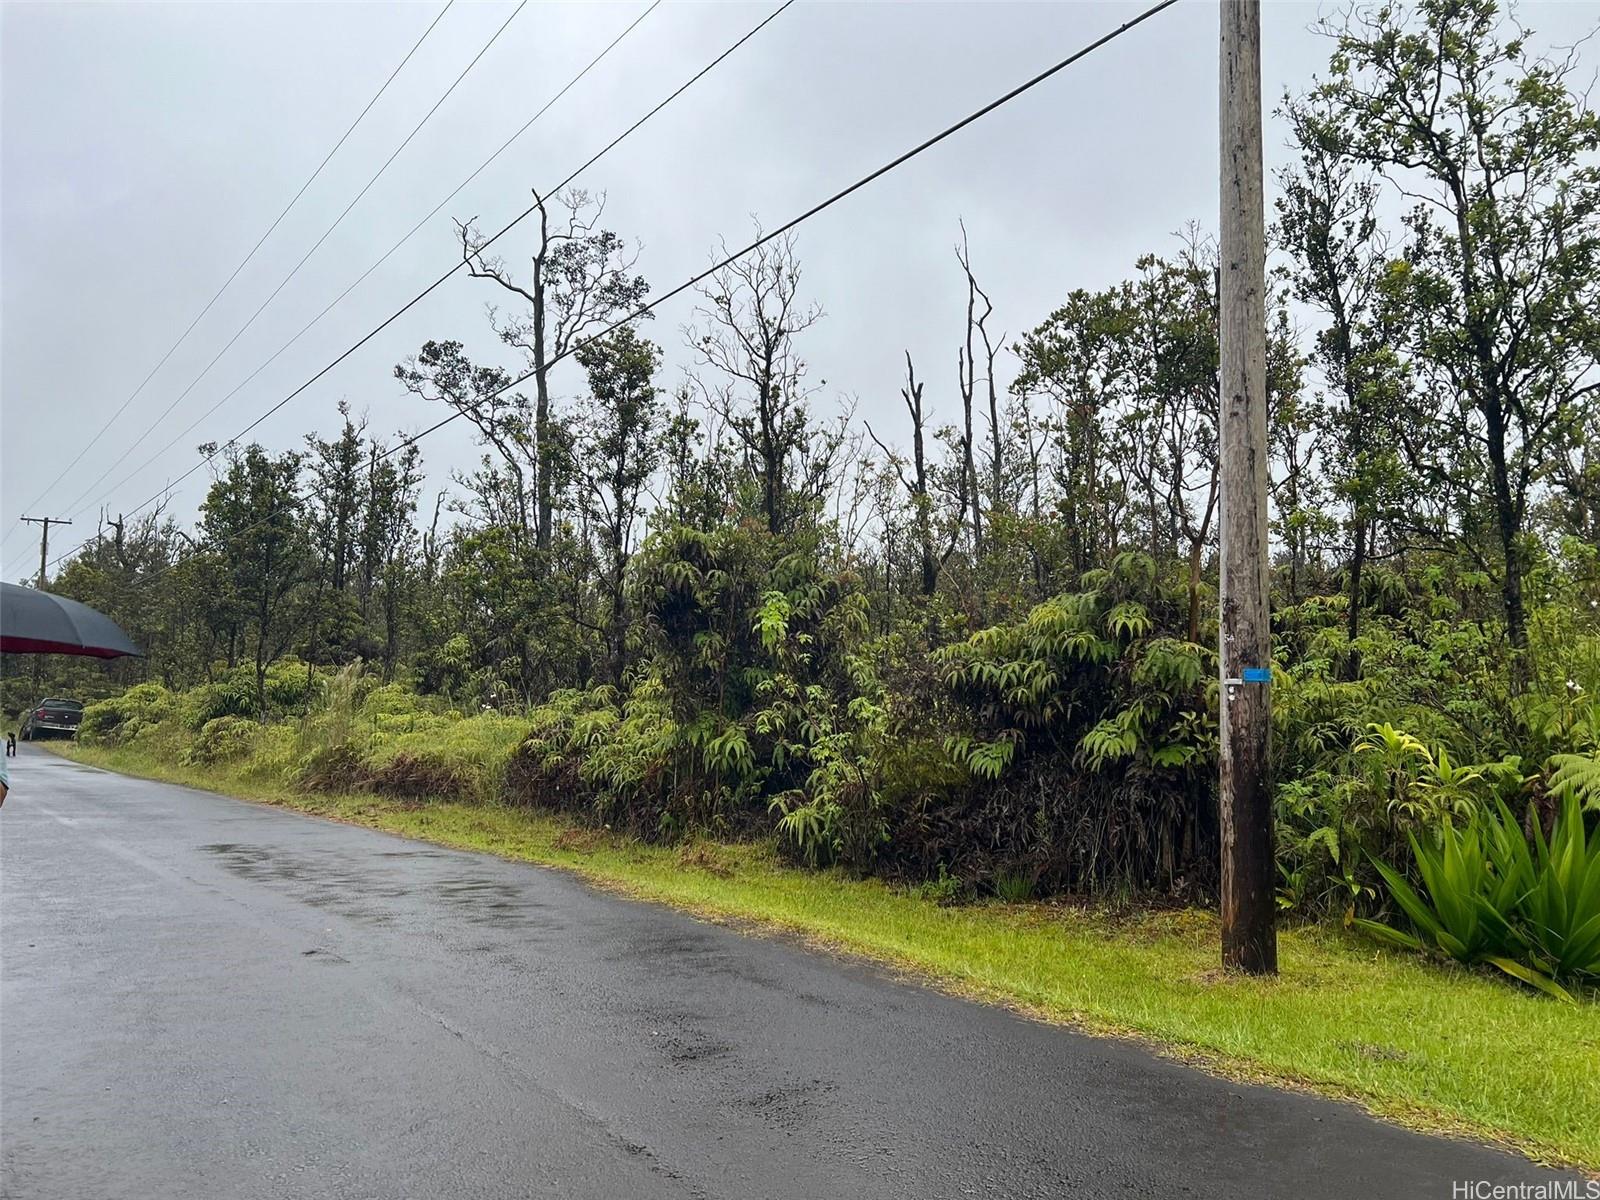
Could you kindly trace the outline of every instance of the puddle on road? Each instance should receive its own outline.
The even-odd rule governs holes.
[[[788,992],[787,985],[762,970],[746,955],[707,932],[694,927],[671,933],[663,933],[654,929],[645,937],[625,936],[617,949],[602,956],[604,962],[633,964],[646,963],[652,972],[676,978],[704,980],[720,976],[767,990]]]
[[[547,904],[527,898],[519,888],[494,880],[479,878],[456,878],[435,883],[429,888],[430,894],[443,901],[473,924],[509,927],[524,927],[536,924],[550,924],[546,921],[535,922],[530,914],[548,908]]]
[[[299,855],[243,843],[213,843],[200,848],[217,856],[228,871],[250,882],[279,887],[302,902],[369,924],[388,925],[401,915],[399,901],[416,898],[425,902],[412,908],[437,910],[440,902],[451,913],[475,925],[514,928],[551,925],[549,920],[535,920],[533,914],[549,906],[524,896],[521,889],[498,880],[472,876],[432,879],[425,877],[426,865],[407,871],[395,859],[439,859],[451,857],[439,851],[381,851],[366,860],[353,862],[349,854]],[[401,870],[407,872],[404,880],[395,877]]]

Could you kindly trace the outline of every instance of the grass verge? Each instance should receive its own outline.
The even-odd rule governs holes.
[[[1561,1004],[1489,977],[1396,954],[1323,928],[1291,928],[1280,935],[1281,977],[1263,982],[1217,971],[1217,927],[1212,914],[1197,910],[1125,916],[1066,906],[981,904],[950,909],[883,883],[785,867],[766,846],[700,843],[687,847],[652,846],[588,829],[548,814],[492,806],[406,803],[375,796],[300,795],[217,768],[187,768],[133,751],[69,745],[51,747],[79,762],[283,806],[445,845],[567,869],[608,888],[717,919],[779,930],[915,974],[945,989],[1099,1034],[1126,1035],[1230,1077],[1300,1087],[1358,1103],[1376,1114],[1418,1128],[1496,1141],[1547,1162],[1600,1171],[1600,1003]]]

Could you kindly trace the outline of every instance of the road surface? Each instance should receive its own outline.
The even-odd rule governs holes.
[[[599,893],[563,874],[82,767],[25,745],[1,819],[0,1191],[19,1200],[293,1198],[630,1198],[1119,1197],[1441,1197],[1455,1180],[1538,1180],[1542,1173],[1514,1155],[1389,1128],[1344,1105],[1219,1080],[1119,1042],[1087,1038],[889,978],[870,968]]]

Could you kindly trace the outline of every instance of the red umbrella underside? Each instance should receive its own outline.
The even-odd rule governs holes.
[[[0,653],[57,653],[110,659],[123,656],[126,652],[114,649],[89,648],[76,644],[5,635],[0,637]]]

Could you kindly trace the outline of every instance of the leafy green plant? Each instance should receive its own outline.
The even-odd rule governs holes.
[[[1011,861],[1037,862],[1039,887],[1098,886],[1113,878],[1134,889],[1184,880],[1204,886],[1214,871],[1211,767],[1216,753],[1216,659],[1209,647],[1171,635],[1189,625],[1188,582],[1141,553],[1123,553],[1107,568],[1082,574],[1080,588],[1033,605],[1022,619],[992,625],[931,654],[950,704],[933,710],[946,720],[942,749],[972,780],[968,795],[918,796],[902,827],[908,836],[933,838],[920,857],[923,872],[940,862],[957,863],[965,877],[986,880]],[[959,845],[947,841],[956,822],[964,829]]]
[[[992,742],[978,741],[966,735],[955,735],[946,739],[944,746],[945,753],[964,766],[975,778],[991,780],[998,779],[1009,765],[1015,753],[1017,744],[1015,739],[1005,738]]]
[[[1564,994],[1547,976],[1525,966],[1514,957],[1522,947],[1510,921],[1516,903],[1530,883],[1517,855],[1505,852],[1510,839],[1522,837],[1508,815],[1487,839],[1483,823],[1469,822],[1460,827],[1447,820],[1439,830],[1437,842],[1411,834],[1409,839],[1425,891],[1419,894],[1399,871],[1380,861],[1374,862],[1392,896],[1416,931],[1412,934],[1369,919],[1357,919],[1356,926],[1384,940],[1413,950],[1436,951],[1465,964],[1489,963],[1516,978],[1557,995]],[[1497,849],[1503,852],[1497,862],[1490,858]]]
[[[944,865],[940,864],[937,877],[921,884],[915,890],[915,894],[942,907],[952,907],[964,903],[969,897],[969,887],[962,879],[949,873]]]
[[[1445,818],[1468,818],[1495,795],[1498,784],[1518,778],[1519,761],[1515,757],[1494,763],[1464,764],[1453,762],[1446,746],[1429,747],[1419,739],[1389,723],[1371,723],[1367,735],[1353,748],[1356,757],[1370,756],[1389,811],[1415,825],[1430,826]]]
[[[121,695],[91,704],[86,707],[79,730],[79,738],[87,742],[100,741],[119,743],[131,741],[154,729],[173,715],[177,703],[173,694],[157,682],[134,685]]]
[[[775,797],[770,802],[769,811],[779,816],[777,827],[780,837],[791,844],[808,865],[815,867],[833,862],[842,847],[842,841],[837,830],[839,812],[836,804],[815,798],[807,798],[804,792],[788,792]]]
[[[1531,884],[1518,903],[1517,914],[1527,942],[1537,957],[1537,966],[1559,979],[1600,979],[1600,826],[1588,833],[1576,791],[1565,792],[1557,819],[1548,841],[1537,822],[1534,826],[1535,859],[1524,868],[1531,877]]]
[[[1548,784],[1552,790],[1569,794],[1579,801],[1584,808],[1593,811],[1600,811],[1600,750],[1591,755],[1561,754],[1550,756]]]
[[[260,726],[250,719],[237,716],[223,716],[208,721],[199,731],[179,760],[185,765],[209,765],[239,759],[248,754],[260,730]]]
[[[1399,871],[1382,862],[1374,862],[1395,901],[1412,925],[1411,933],[1372,920],[1358,919],[1357,926],[1387,941],[1413,949],[1439,952],[1466,964],[1487,963],[1560,999],[1573,999],[1563,984],[1600,978],[1600,829],[1590,836],[1575,794],[1566,793],[1552,833],[1548,839],[1535,821],[1532,847],[1511,810],[1501,801],[1460,826],[1446,819],[1434,840],[1411,835],[1410,842],[1424,889],[1419,894]]]

